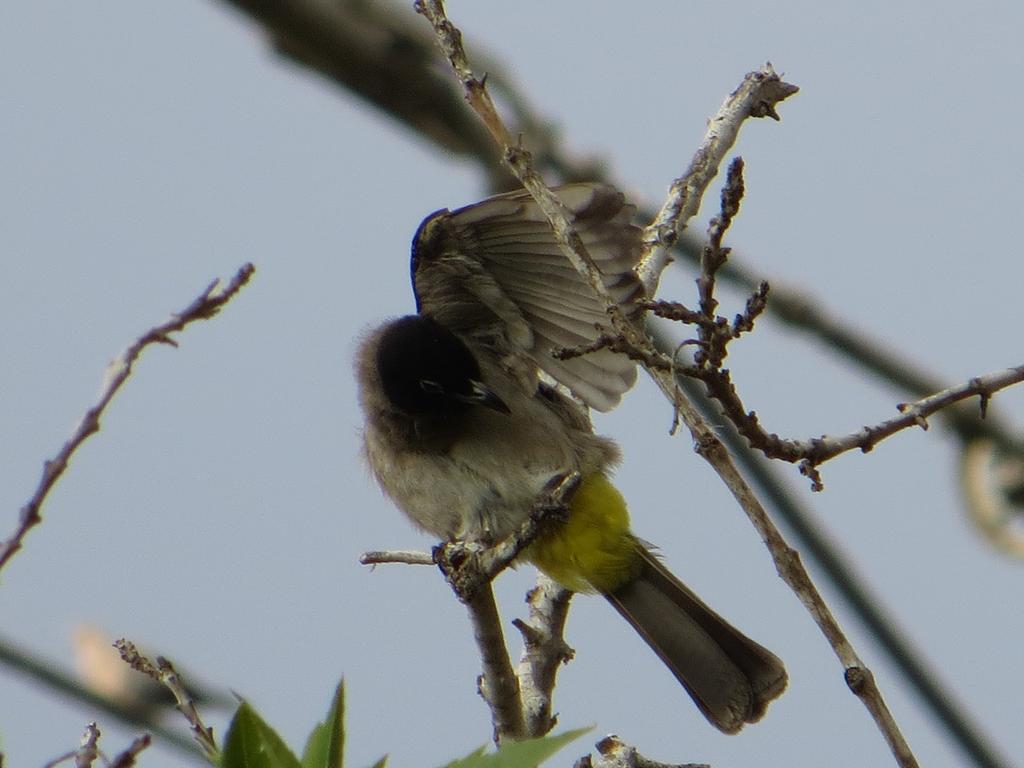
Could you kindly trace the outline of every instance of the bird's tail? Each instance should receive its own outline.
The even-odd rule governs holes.
[[[787,675],[783,664],[776,656],[738,631],[713,611],[663,566],[650,552],[642,550],[643,565],[637,578],[605,595],[607,599],[657,654],[687,691],[710,722],[723,732],[733,733],[761,718],[770,702],[782,693],[787,683]]]

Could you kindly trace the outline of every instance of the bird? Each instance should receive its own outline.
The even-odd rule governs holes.
[[[730,625],[669,571],[651,546],[631,532],[627,504],[610,477],[622,456],[614,440],[594,433],[588,410],[612,410],[636,381],[636,363],[607,349],[564,360],[553,358],[552,349],[593,343],[607,320],[606,303],[565,258],[543,213],[526,191],[515,191],[454,210],[442,209],[425,218],[413,238],[411,270],[417,312],[388,321],[365,334],[356,353],[356,379],[364,418],[363,454],[381,489],[416,527],[442,540],[498,542],[523,526],[540,494],[558,477],[577,472],[580,480],[563,519],[545,526],[521,556],[570,591],[601,594],[662,660],[713,726],[727,734],[759,720],[788,684],[785,666],[778,657]],[[638,322],[644,289],[634,270],[642,251],[641,229],[632,223],[635,210],[613,186],[600,183],[571,183],[553,190],[570,214],[573,227],[599,271],[607,293],[630,321]]]

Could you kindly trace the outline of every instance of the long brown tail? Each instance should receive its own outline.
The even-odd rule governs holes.
[[[722,732],[735,733],[746,723],[754,723],[762,717],[769,703],[783,692],[788,681],[783,663],[773,654],[741,633],[708,607],[688,588],[677,579],[650,553],[644,550],[642,554],[644,563],[639,577],[605,596],[657,654],[687,691],[710,722]]]

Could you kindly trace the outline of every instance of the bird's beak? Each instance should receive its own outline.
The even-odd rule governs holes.
[[[470,393],[465,395],[454,395],[453,397],[459,401],[474,405],[480,405],[501,413],[508,415],[511,411],[502,399],[492,390],[481,382],[474,380],[470,380]]]

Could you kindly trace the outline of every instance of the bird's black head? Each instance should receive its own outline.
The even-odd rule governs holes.
[[[481,372],[477,361],[465,343],[449,330],[427,315],[410,315],[393,322],[382,334],[377,351],[376,362],[384,394],[394,406],[412,415],[440,415],[460,413],[472,405],[481,405],[503,413],[509,412],[504,402],[481,382]]]

